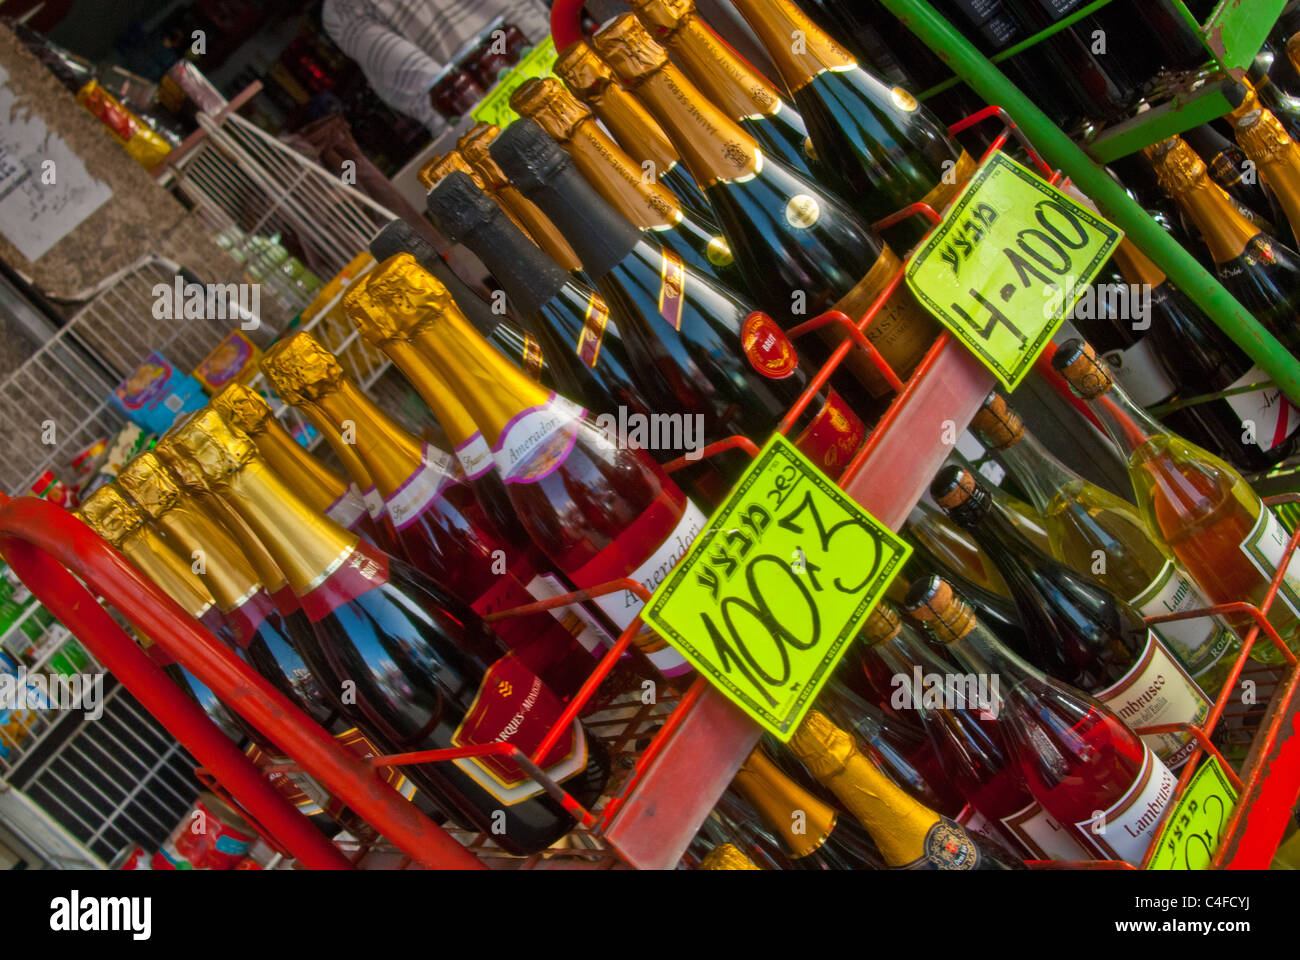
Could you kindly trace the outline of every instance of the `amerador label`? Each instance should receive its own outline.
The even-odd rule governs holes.
[[[513,418],[502,431],[492,454],[505,483],[539,482],[564,463],[573,447],[587,411],[553,392],[545,404],[524,410]]]

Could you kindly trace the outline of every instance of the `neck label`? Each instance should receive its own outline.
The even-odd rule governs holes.
[[[528,483],[540,481],[562,465],[574,446],[586,410],[552,392],[545,404],[522,411],[507,424],[492,452],[498,471],[506,483]]]
[[[448,455],[426,443],[422,447],[420,466],[384,502],[396,529],[400,531],[413,524],[455,478],[452,461]]]
[[[362,491],[358,491],[358,495],[362,498],[371,519],[378,521],[384,516],[385,510],[383,498],[373,485]]]
[[[367,504],[353,485],[349,486],[325,512],[328,517],[349,530],[353,528],[367,512]]]
[[[311,622],[319,622],[340,606],[388,582],[388,555],[363,541],[359,541],[342,555],[335,568],[326,575],[323,580],[300,597],[301,606]]]
[[[455,454],[467,479],[472,480],[480,476],[492,468],[493,464],[492,450],[481,433],[477,431],[459,446],[455,448]]]
[[[525,371],[533,381],[540,381],[544,364],[544,355],[540,344],[532,334],[526,334],[522,355],[522,364]]]
[[[596,367],[604,334],[608,324],[610,313],[607,303],[599,294],[593,293],[588,302],[585,321],[576,346],[576,351],[580,359],[592,370]]]
[[[681,257],[665,248],[662,255],[661,284],[658,305],[660,314],[676,330],[680,331],[686,302],[686,292],[687,272]]]

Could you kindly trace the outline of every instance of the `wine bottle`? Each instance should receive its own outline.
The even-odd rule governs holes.
[[[651,346],[651,356],[671,386],[674,398],[687,414],[703,416],[703,443],[710,444],[740,433],[762,445],[805,390],[809,377],[798,368],[795,350],[772,320],[758,313],[737,294],[707,275],[698,274],[651,236],[640,231],[607,204],[579,174],[570,158],[534,122],[522,121],[511,126],[493,145],[494,157],[519,188],[570,236],[609,303],[622,302],[621,316],[638,329],[639,340]],[[797,443],[803,453],[836,479],[866,438],[867,427],[832,390],[810,418]],[[711,459],[732,483],[748,468],[749,458],[740,452]],[[776,352],[795,361],[773,370],[769,356]]]
[[[852,210],[776,160],[765,156],[751,137],[703,97],[631,15],[624,15],[603,28],[593,40],[616,72],[665,127],[709,197],[751,291],[765,310],[784,324],[784,318],[811,318],[831,308],[859,321],[902,264],[896,255]],[[907,378],[931,345],[937,328],[907,291],[900,288],[887,300],[865,333],[900,378]],[[844,364],[875,397],[890,392],[886,381],[862,350],[850,351]],[[827,341],[837,344],[846,336],[837,324],[821,328]]]
[[[451,172],[459,171],[471,177],[477,186],[490,196],[501,208],[506,215],[533,243],[537,243],[536,239],[530,234],[527,226],[514,211],[512,207],[503,200],[497,189],[488,185],[479,170],[469,164],[459,150],[451,150],[445,154],[433,156],[417,173],[417,178],[426,191],[432,190],[444,178]],[[514,196],[512,191],[508,194],[518,204],[524,198]]]
[[[1283,95],[1265,76],[1261,81],[1253,76],[1249,79],[1243,78],[1225,88],[1225,95],[1234,106],[1224,119],[1234,125],[1248,114],[1256,110],[1266,109],[1275,116],[1292,139],[1300,138],[1300,99]]]
[[[1143,617],[1203,609],[1212,606],[1162,541],[1154,539],[1134,506],[1071,471],[1025,430],[1021,419],[996,392],[989,395],[971,423],[1027,493],[1046,520],[1053,555],[1077,571],[1091,574],[1112,592],[1125,599]],[[1152,627],[1202,690],[1217,698],[1241,645],[1226,623],[1217,616],[1162,623]]]
[[[1246,176],[1248,156],[1241,146],[1229,140],[1207,123],[1184,132],[1180,135],[1204,162],[1210,178],[1226,192],[1233,201],[1239,212],[1268,235],[1294,248],[1294,234],[1288,227],[1285,215],[1274,194],[1266,190],[1257,176]]]
[[[817,164],[812,140],[801,116],[783,98],[777,88],[724,41],[697,12],[694,0],[631,0],[630,6],[651,36],[669,50],[686,75],[698,86],[709,100],[752,135],[766,153],[779,159],[792,169],[814,179],[822,174],[839,183],[839,173],[834,166]]]
[[[1008,747],[1016,754],[1027,785],[1048,816],[1073,834],[1073,838],[1098,856],[1139,865],[1155,838],[1162,811],[1171,799],[1178,780],[1169,769],[1104,703],[1049,677],[1007,650],[975,617],[940,577],[912,584],[906,608],[971,674],[998,678],[996,722]]]
[[[721,797],[702,825],[683,859],[684,865],[701,870],[730,869],[760,869],[777,870],[794,869],[794,864],[777,838],[759,825],[757,814],[730,789]]]
[[[526,228],[528,234],[549,257],[570,273],[582,271],[581,261],[564,235],[531,201],[523,197],[498,167],[489,150],[490,145],[500,133],[500,127],[479,122],[458,141],[459,153],[478,175],[485,188]]]
[[[539,386],[497,353],[457,311],[429,310],[425,353],[459,397],[493,451],[493,459],[523,525],[555,566],[582,590],[626,576],[654,589],[708,521],[644,450],[611,443],[607,434],[580,406]],[[625,590],[593,599],[619,631],[629,627],[639,612],[642,600]],[[686,673],[690,667],[675,651],[644,630],[637,642],[660,670],[670,677]],[[437,281],[425,274],[422,282]]]
[[[1288,89],[1287,84],[1295,85],[1296,79],[1288,57],[1278,57],[1266,41],[1247,69],[1246,81],[1252,84],[1261,106],[1270,110],[1289,127],[1300,117],[1300,97],[1296,96],[1294,89]]]
[[[780,841],[794,868],[804,870],[880,869],[885,865],[873,841],[849,818],[842,818],[836,810],[782,772],[761,747],[756,747],[741,766],[732,782],[732,786],[756,813],[761,821]]]
[[[235,382],[226,386],[213,397],[212,406],[231,423],[247,433],[270,464],[315,509],[346,528],[355,531],[385,552],[399,553],[400,548],[380,496],[350,449],[347,458],[340,458],[353,478],[362,473],[361,480],[347,481],[304,449],[288,432],[274,415],[270,406],[260,394],[243,384]]]
[[[888,867],[895,869],[968,870],[1014,869],[1023,866],[1018,859],[981,838],[977,839],[962,826],[917,802],[871,763],[856,747],[850,735],[832,723],[824,714],[815,709],[809,711],[792,737],[790,747],[818,780],[828,786],[871,835]]]
[[[1283,558],[1289,538],[1279,520],[1232,466],[1160,426],[1133,404],[1086,343],[1072,339],[1059,346],[1052,365],[1088,403],[1126,461],[1138,506],[1151,533],[1166,542],[1209,600],[1215,604],[1241,602],[1260,604]],[[1288,568],[1268,616],[1281,638],[1294,650],[1300,610],[1300,569]],[[1285,658],[1262,632],[1250,655],[1264,662],[1279,662]],[[1225,617],[1243,638],[1254,622],[1249,616],[1229,615]]]
[[[551,77],[527,79],[511,96],[511,106],[523,117],[532,119],[569,152],[579,170],[608,203],[639,228],[651,233],[692,267],[711,275],[737,291],[745,291],[743,280],[728,244],[715,223],[687,209],[673,192],[654,179],[645,177],[636,162],[601,127],[588,107],[576,99],[561,82]]]
[[[1236,122],[1235,135],[1246,157],[1253,161],[1270,192],[1282,209],[1293,236],[1300,226],[1300,147],[1291,138],[1276,117],[1267,110],[1256,110],[1248,113]]]
[[[1134,728],[1169,723],[1201,723],[1209,713],[1211,702],[1130,604],[1089,575],[1077,571],[1043,553],[1018,534],[983,485],[961,467],[946,467],[936,476],[930,493],[956,523],[970,530],[988,554],[995,557],[1008,584],[1031,645],[1034,663],[1052,676],[1095,696]],[[1185,762],[1196,742],[1186,733],[1148,734],[1143,738],[1173,770]]]
[[[448,455],[403,430],[345,375],[336,358],[308,333],[301,331],[279,341],[262,356],[261,369],[281,397],[297,408],[311,408],[313,420],[332,447],[353,446],[377,484],[408,561],[442,588],[481,616],[533,603],[534,599],[523,586],[537,576],[541,559],[533,548],[507,542],[487,518],[473,490]],[[497,620],[491,627],[524,664],[563,697],[578,691],[593,667],[590,654],[554,616],[543,612]],[[594,649],[598,639],[587,636]]]
[[[588,105],[621,146],[632,155],[646,176],[670,189],[690,211],[707,219],[712,217],[711,209],[698,183],[683,163],[672,142],[648,111],[617,82],[610,68],[585,41],[578,41],[563,51],[553,66],[554,71],[576,97]]]
[[[1182,139],[1175,137],[1147,149],[1162,186],[1192,218],[1209,246],[1221,282],[1254,316],[1290,350],[1300,350],[1300,324],[1296,323],[1300,304],[1300,260],[1295,252],[1267,238],[1235,209],[1225,192],[1208,178],[1205,165]]]
[[[925,203],[941,214],[974,172],[977,163],[948,136],[944,126],[903,87],[891,87],[861,67],[854,58],[790,0],[734,0],[772,58],[806,122],[821,170],[839,171],[857,210],[869,221],[876,221],[913,203]],[[931,228],[930,222],[913,217],[884,232],[887,241],[907,250]]]
[[[981,699],[972,676],[963,676],[957,666],[916,635],[889,601],[882,601],[868,617],[860,637],[868,648],[868,663],[889,682],[899,708],[911,710],[920,718],[941,759],[943,770],[969,802],[982,823],[990,825],[1009,847],[1029,859],[1084,860],[1088,856],[1072,835],[1046,813],[1028,789],[1015,754],[1009,751],[997,722],[996,688]]]
[[[476,614],[405,563],[380,552],[308,506],[270,468],[250,440],[225,423],[214,410],[200,413],[176,433],[177,444],[198,463],[210,482],[254,530],[287,575],[319,637],[312,668],[323,683],[348,683],[355,694],[354,718],[376,744],[403,752],[509,741],[527,754],[536,748],[563,711],[559,699],[488,630]],[[478,757],[410,767],[410,774],[423,789],[454,802],[455,809],[507,851],[521,856],[543,849],[572,829],[573,818],[511,759],[499,757]],[[538,765],[584,805],[596,800],[608,775],[608,757],[577,720]]]

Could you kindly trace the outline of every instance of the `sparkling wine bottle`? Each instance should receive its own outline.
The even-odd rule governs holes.
[[[991,826],[1009,847],[1029,859],[1083,860],[1089,856],[1068,831],[1049,816],[1028,790],[1016,756],[1008,748],[996,718],[996,692],[987,688],[981,696],[976,678],[963,675],[955,664],[916,635],[891,604],[883,600],[867,619],[861,637],[868,646],[868,660],[874,670],[887,677],[899,709],[910,709],[919,717],[939,755],[944,771],[968,801],[979,822]],[[973,819],[959,815],[955,820]]]
[[[733,869],[762,869],[777,870],[794,869],[794,863],[776,836],[760,825],[758,815],[733,791],[728,790],[719,800],[704,822],[683,859],[684,867],[702,870]]]
[[[1056,678],[1094,695],[1134,728],[1167,723],[1200,723],[1208,714],[1212,703],[1130,604],[1088,574],[1078,572],[1037,549],[1015,531],[1002,510],[970,472],[958,467],[945,467],[936,477],[930,492],[955,522],[971,531],[986,552],[995,557],[1011,591],[1031,646],[1033,662]],[[1189,733],[1148,734],[1144,740],[1175,769],[1185,761],[1196,745]]]
[[[616,72],[668,131],[709,198],[750,288],[763,308],[783,324],[811,318],[830,308],[839,310],[859,321],[901,265],[889,246],[846,205],[762,151],[749,135],[708,101],[673,64],[632,15],[624,15],[605,26],[593,40]],[[901,379],[909,375],[931,345],[937,328],[907,291],[899,289],[883,306],[865,333]],[[853,350],[844,361],[850,373],[876,397],[888,393],[888,384],[863,351]],[[821,328],[827,341],[838,344],[846,336],[837,324]]]
[[[450,456],[415,437],[390,418],[345,375],[336,358],[308,333],[296,333],[278,342],[262,357],[261,368],[280,396],[299,409],[311,408],[311,417],[332,447],[352,446],[376,482],[409,562],[451,595],[482,616],[534,602],[524,586],[539,573],[539,558],[530,543],[521,547],[506,541],[486,516],[470,484]],[[593,667],[589,653],[555,617],[543,612],[497,620],[491,627],[526,667],[540,676],[554,692],[567,697],[580,687]]]
[[[694,0],[633,0],[630,4],[640,21],[655,40],[668,49],[685,73],[715,106],[721,109],[755,138],[764,151],[798,172],[815,179],[822,173],[839,182],[839,173],[833,166],[817,164],[815,149],[803,120],[793,107],[786,103],[778,89],[724,41],[697,12]]]
[[[1270,195],[1280,207],[1290,228],[1292,238],[1300,227],[1300,146],[1291,138],[1278,120],[1271,112],[1262,109],[1248,112],[1236,122],[1235,134],[1246,158],[1254,163]]]
[[[176,441],[264,543],[288,577],[320,640],[306,658],[320,681],[353,692],[355,720],[377,745],[403,752],[509,741],[527,754],[536,748],[563,711],[561,701],[489,631],[473,611],[451,597],[412,567],[365,544],[336,523],[314,512],[274,473],[249,439],[224,422],[214,410],[201,412],[176,433]],[[570,830],[574,819],[510,758],[483,756],[408,768],[420,787],[455,804],[455,809],[509,852],[522,856],[546,848]],[[539,765],[581,803],[590,804],[598,797],[608,774],[608,757],[576,720]]]
[[[1252,70],[1252,77],[1241,79],[1227,88],[1225,94],[1234,107],[1224,120],[1233,124],[1255,110],[1266,109],[1274,115],[1293,139],[1300,138],[1300,100],[1283,94],[1266,76],[1259,80]]]
[[[735,0],[734,5],[742,13],[772,58],[806,122],[821,170],[835,171],[846,180],[847,194],[867,221],[878,220],[913,203],[924,202],[941,214],[975,170],[975,161],[947,136],[944,126],[904,88],[886,84],[861,67],[854,58],[790,0]],[[901,249],[908,249],[930,229],[929,222],[910,218],[885,232],[886,238]]]
[[[699,185],[681,159],[675,146],[650,113],[615,80],[612,70],[585,41],[579,41],[562,51],[553,68],[574,95],[588,105],[621,146],[635,159],[647,178],[661,183],[673,192],[690,211],[707,219],[712,218],[712,213]]]
[[[1208,452],[1167,431],[1131,402],[1087,343],[1073,339],[1059,346],[1052,366],[1066,378],[1077,395],[1086,399],[1125,460],[1138,504],[1150,532],[1166,542],[1212,603],[1250,602],[1259,606],[1284,556],[1289,537],[1274,514],[1234,468]],[[1284,641],[1295,650],[1300,604],[1300,567],[1289,565],[1268,618]],[[1281,662],[1282,654],[1262,633],[1250,653],[1262,662]],[[1225,616],[1242,637],[1254,621],[1241,615]]]
[[[1024,429],[1022,421],[1001,396],[992,392],[971,423],[984,441],[990,445],[1045,518],[1054,556],[1080,572],[1089,573],[1145,617],[1202,609],[1212,606],[1162,540],[1154,538],[1134,506],[1072,472]],[[1161,623],[1152,628],[1202,689],[1216,698],[1241,646],[1229,626],[1217,616]]]
[[[1209,177],[1224,190],[1234,202],[1239,212],[1268,235],[1293,248],[1295,244],[1293,233],[1289,230],[1284,213],[1274,194],[1265,189],[1259,177],[1250,172],[1246,162],[1249,158],[1243,148],[1225,137],[1210,124],[1203,124],[1179,135],[1206,164]]]
[[[654,178],[646,177],[634,159],[600,126],[592,112],[552,76],[527,80],[511,96],[511,106],[523,117],[533,119],[572,155],[575,165],[604,199],[637,227],[652,234],[690,266],[741,292],[746,287],[728,244],[714,221],[686,208],[673,192]]]
[[[828,719],[826,715],[815,709],[809,711],[790,741],[790,748],[820,782],[827,786],[869,832],[890,869],[967,870],[1014,869],[1023,866],[1018,858],[983,838],[977,838],[964,828],[915,800],[895,784],[856,748],[851,736]]]
[[[998,679],[996,724],[1004,734],[1004,742],[1015,753],[1028,788],[1048,816],[1073,834],[1073,838],[1100,858],[1122,860],[1138,866],[1152,842],[1163,810],[1171,799],[1177,781],[1166,765],[1104,703],[1045,675],[1008,650],[978,622],[970,610],[940,577],[913,583],[906,606],[972,675]]]

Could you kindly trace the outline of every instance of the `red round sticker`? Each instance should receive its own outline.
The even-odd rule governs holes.
[[[744,352],[755,370],[764,376],[773,379],[784,379],[793,374],[798,364],[797,354],[790,340],[771,317],[761,312],[753,312],[742,323],[741,339]]]

